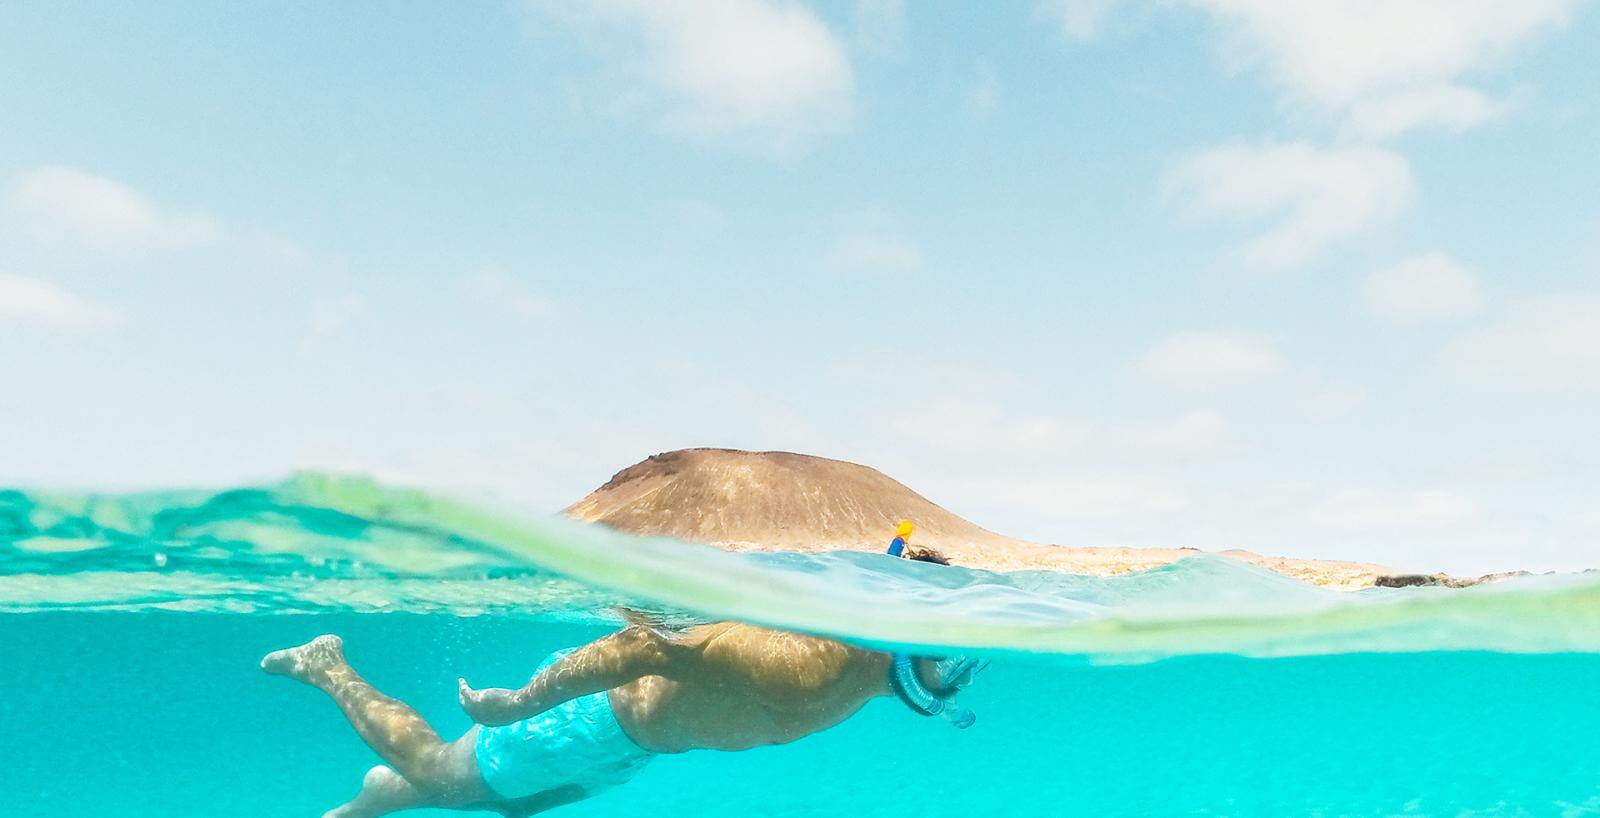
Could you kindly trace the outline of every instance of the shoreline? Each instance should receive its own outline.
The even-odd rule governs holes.
[[[1371,587],[1434,584],[1462,587],[1487,580],[1412,574],[1374,563],[1270,556],[1237,549],[1210,551],[1188,548],[1062,546],[1018,541],[984,544],[926,543],[913,539],[912,545],[937,552],[956,566],[1003,572],[1038,570],[1104,577],[1135,573],[1165,566],[1187,557],[1206,554],[1237,560],[1297,580],[1333,590],[1348,591]],[[812,553],[842,550],[876,553],[884,549],[877,543],[849,543],[819,547],[779,547],[748,540],[702,543],[726,550],[740,552],[793,552]],[[1491,575],[1496,578],[1517,574]]]

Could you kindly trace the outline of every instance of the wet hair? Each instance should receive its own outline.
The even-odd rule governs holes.
[[[931,563],[948,566],[950,564],[949,560],[936,552],[919,549],[915,551],[907,551],[906,558],[911,560]]]

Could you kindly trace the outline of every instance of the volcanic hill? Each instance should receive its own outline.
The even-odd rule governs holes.
[[[955,564],[997,570],[1042,569],[1084,574],[1111,575],[1157,567],[1197,553],[1189,549],[1153,548],[1111,548],[1045,545],[1005,537],[980,527],[948,511],[877,470],[848,462],[786,452],[758,452],[702,448],[656,454],[617,473],[604,485],[564,511],[573,518],[643,535],[662,535],[736,550],[811,551],[840,550],[881,551],[901,518],[916,522],[913,544],[938,551]],[[1316,584],[1346,589],[1369,586],[1397,571],[1374,564],[1272,557],[1232,549],[1221,554]]]

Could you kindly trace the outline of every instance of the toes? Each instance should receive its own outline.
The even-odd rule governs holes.
[[[259,664],[263,672],[274,675],[286,675],[292,671],[294,663],[292,649],[286,649],[272,652],[263,657]]]

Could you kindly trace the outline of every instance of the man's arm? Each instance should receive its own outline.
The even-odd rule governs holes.
[[[694,650],[687,643],[673,640],[647,627],[633,626],[579,648],[550,665],[518,690],[495,688],[474,690],[462,679],[458,679],[458,694],[461,707],[478,724],[498,726],[532,717],[568,700],[617,687],[644,676],[672,676],[686,654]]]

